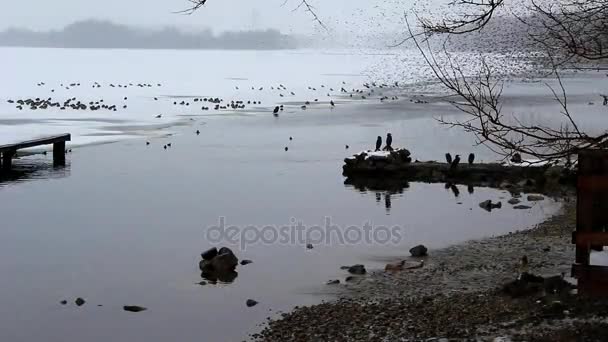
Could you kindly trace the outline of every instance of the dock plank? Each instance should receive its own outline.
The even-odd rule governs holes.
[[[58,135],[40,138],[17,143],[10,144],[0,145],[0,153],[7,152],[15,151],[21,149],[33,147],[43,145],[53,144],[62,142],[71,141],[71,134],[62,134]]]

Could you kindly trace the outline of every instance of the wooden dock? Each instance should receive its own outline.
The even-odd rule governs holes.
[[[0,145],[0,152],[1,156],[0,161],[1,169],[7,171],[12,168],[12,160],[18,150],[33,147],[53,144],[53,163],[58,166],[65,165],[65,150],[66,142],[71,140],[71,135],[67,133],[59,135],[40,138],[12,144]]]

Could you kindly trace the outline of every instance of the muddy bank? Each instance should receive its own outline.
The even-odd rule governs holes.
[[[505,337],[515,340],[535,340],[544,341],[567,340],[575,334],[590,341],[599,340],[608,329],[608,306],[604,301],[588,300],[569,294],[548,294],[543,291],[514,299],[502,292],[502,285],[516,278],[521,271],[521,260],[524,255],[529,259],[528,272],[544,276],[568,275],[574,258],[574,249],[569,238],[575,223],[575,203],[567,200],[559,214],[530,230],[467,243],[440,250],[430,251],[423,268],[390,273],[378,271],[347,285],[341,285],[345,291],[343,297],[336,301],[298,309],[268,324],[267,328],[253,338],[262,341],[319,341],[323,340],[340,341],[394,340],[417,341],[432,338],[450,338],[491,340],[497,337]],[[409,261],[420,260],[408,257]]]

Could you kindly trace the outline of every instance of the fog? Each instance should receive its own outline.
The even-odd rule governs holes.
[[[216,32],[275,29],[287,34],[293,34],[355,36],[372,32],[403,32],[403,13],[410,8],[413,1],[405,0],[309,0],[323,21],[330,30],[330,34],[314,23],[310,15],[303,8],[297,9],[298,0],[209,0],[201,10],[191,15],[177,14],[176,12],[188,8],[190,4],[187,0],[109,0],[100,1],[62,0],[43,1],[6,1],[0,14],[0,31],[12,28],[28,29],[38,31],[60,30],[74,22],[93,19],[108,21],[131,26],[158,29],[169,26],[185,30],[199,31],[205,29],[212,29]]]
[[[209,29],[196,32],[186,32],[170,27],[157,30],[136,28],[103,21],[89,20],[75,23],[67,26],[61,30],[45,32],[37,32],[26,29],[9,29],[0,33],[0,46],[39,47],[72,48],[125,48],[148,49],[285,49],[298,47],[294,38],[284,35],[274,29],[255,31],[223,32],[215,34]]]

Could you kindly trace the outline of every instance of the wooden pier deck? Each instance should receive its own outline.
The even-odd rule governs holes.
[[[0,155],[1,153],[0,164],[2,170],[10,170],[12,167],[12,160],[18,150],[38,146],[53,144],[53,161],[54,165],[65,165],[65,150],[66,142],[71,140],[71,135],[68,133],[65,134],[50,136],[12,144],[0,145]]]

